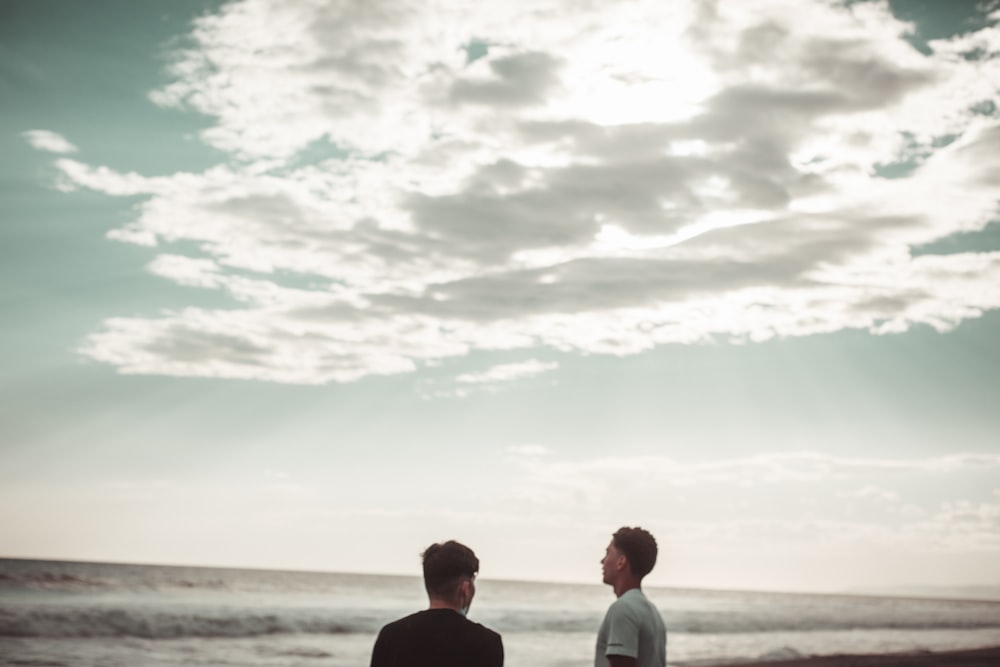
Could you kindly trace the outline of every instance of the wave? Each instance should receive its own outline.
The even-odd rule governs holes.
[[[139,638],[242,637],[269,635],[374,634],[382,625],[426,603],[419,577],[268,571],[0,559],[0,637],[135,637]],[[654,594],[670,632],[696,636],[762,633],[868,630],[1000,630],[1000,602],[666,590]],[[483,581],[482,602],[474,607],[473,619],[503,633],[594,634],[610,601],[606,588],[595,586]]]
[[[668,620],[669,629],[674,632],[690,634],[726,634],[749,633],[870,630],[966,630],[1000,628],[1000,620],[993,618],[978,618],[939,616],[932,618],[884,617],[872,616],[811,618],[807,617],[759,618],[749,614],[718,614],[701,612],[676,614]]]
[[[88,564],[0,559],[0,589],[19,590],[63,591],[71,592],[82,590],[190,590],[195,589],[217,591],[230,590],[230,584],[221,576],[206,576],[204,572],[212,570],[189,568],[167,568],[156,566],[114,566],[102,564]]]
[[[776,614],[772,616],[761,616],[750,613],[706,611],[662,611],[669,633],[690,634],[726,634],[866,630],[967,630],[1000,628],[1000,616],[945,615],[913,615],[885,616],[861,614],[843,617]],[[557,612],[517,611],[493,612],[483,611],[476,620],[501,631],[512,632],[595,632],[603,615],[590,612]]]
[[[20,576],[13,575],[0,572],[0,585],[15,588],[21,587],[26,588],[69,590],[77,588],[103,588],[110,586],[108,582],[57,572],[45,572],[25,574]]]
[[[30,609],[0,609],[0,637],[51,637],[55,638],[126,637],[153,639],[168,639],[188,637],[215,638],[235,638],[282,634],[330,634],[375,633],[381,625],[379,620],[361,615],[351,617],[325,614],[307,614],[300,612],[270,612],[222,609],[211,612],[177,611],[107,607],[86,609],[37,607]]]
[[[358,586],[385,588],[407,583],[415,578],[389,575],[353,574],[245,569],[58,561],[46,561],[0,558],[0,592],[7,590],[16,591],[73,592],[90,590],[140,592],[206,592],[258,593],[322,592],[331,593]]]
[[[0,609],[0,636],[71,638],[102,637],[169,639],[188,637],[207,638],[235,638],[285,634],[375,634],[382,625],[401,615],[383,610],[302,609],[190,608],[169,609],[148,607],[86,607],[42,605]],[[685,634],[722,634],[856,630],[1000,629],[1000,624],[994,619],[947,618],[927,619],[871,619],[859,618],[813,620],[763,619],[734,614],[700,613],[676,613],[666,618],[669,632]],[[594,633],[601,617],[592,613],[485,610],[474,619],[503,633]]]

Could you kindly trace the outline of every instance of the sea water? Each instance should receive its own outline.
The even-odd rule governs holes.
[[[105,667],[170,666],[267,666],[366,667],[375,635],[384,623],[427,606],[421,580],[414,577],[0,559],[0,665]],[[668,627],[668,662],[672,665],[796,656],[976,648],[1000,644],[1000,602],[648,588],[647,595],[659,607]],[[509,667],[555,667],[592,665],[596,630],[613,595],[607,586],[480,580],[470,618],[502,633]]]

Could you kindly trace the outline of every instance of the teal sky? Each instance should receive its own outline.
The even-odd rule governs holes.
[[[350,16],[333,3],[298,6],[263,0],[224,2],[7,1],[0,10],[0,406],[0,556],[411,573],[424,545],[452,537],[468,542],[483,559],[483,576],[593,582],[609,534],[622,524],[641,524],[657,534],[662,554],[654,584],[821,591],[909,587],[998,587],[1000,546],[1000,311],[1000,5],[987,2],[764,2],[741,13],[704,3],[611,12],[554,1],[551,13],[453,9],[431,17],[384,10]]]

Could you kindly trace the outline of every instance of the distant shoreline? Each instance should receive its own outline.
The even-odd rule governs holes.
[[[733,667],[739,665],[758,667],[995,667],[1000,664],[1000,646],[986,648],[951,651],[928,651],[867,655],[842,655],[820,656],[762,661],[692,661],[675,663],[676,667]]]

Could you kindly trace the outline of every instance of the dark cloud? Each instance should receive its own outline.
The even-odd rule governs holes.
[[[497,58],[488,62],[495,79],[483,81],[467,78],[461,78],[454,81],[450,88],[449,99],[456,104],[473,104],[500,107],[517,107],[536,104],[544,101],[548,92],[558,83],[558,73],[559,61],[548,54],[540,52],[528,52]]]
[[[519,250],[542,247],[571,245],[586,242],[596,234],[600,227],[592,212],[577,206],[567,206],[566,193],[547,189],[535,189],[508,195],[495,195],[472,192],[436,197],[420,194],[411,195],[405,203],[418,226],[434,240],[443,244],[447,253],[495,261],[502,260]]]
[[[252,366],[266,365],[270,350],[235,334],[223,334],[200,330],[191,326],[175,324],[159,332],[157,337],[147,341],[142,347],[144,351],[154,355],[161,356],[183,364],[195,364],[215,362],[222,362],[228,364]]]
[[[597,158],[604,162],[613,163],[655,158],[664,155],[673,139],[692,139],[692,132],[683,124],[640,123],[614,126],[603,126],[580,120],[560,121],[523,121],[518,124],[515,131],[521,139],[535,143],[562,145],[566,150],[582,157]]]
[[[585,258],[546,268],[496,274],[429,286],[422,297],[394,295],[369,295],[374,303],[408,312],[417,312],[438,317],[482,321],[508,319],[548,313],[582,313],[679,301],[691,297],[753,286],[805,284],[800,275],[808,266],[806,261],[789,256],[784,262],[761,261],[617,258]]]
[[[906,94],[931,83],[935,80],[935,76],[927,71],[919,71],[900,67],[871,52],[871,44],[862,41],[832,40],[812,40],[803,50],[799,65],[805,70],[807,78],[814,78],[846,96],[852,110],[876,108],[896,103]]]
[[[627,147],[620,148],[618,161],[594,164],[575,164],[563,167],[528,169],[510,162],[492,164],[477,171],[458,193],[440,196],[412,194],[403,201],[420,230],[454,248],[453,252],[484,258],[501,259],[523,249],[590,243],[603,224],[613,224],[635,233],[660,235],[669,234],[692,222],[712,207],[715,197],[725,198],[725,205],[740,208],[781,208],[789,201],[789,183],[800,183],[801,177],[782,160],[776,160],[783,169],[771,168],[778,176],[768,174],[768,163],[754,164],[748,148],[740,147],[715,159],[663,154],[626,161]],[[714,177],[724,179],[726,192],[715,195],[705,188],[705,180]],[[518,189],[530,170],[530,187]],[[612,139],[606,137],[599,141],[608,149]]]
[[[919,217],[875,215],[859,210],[843,210],[823,215],[799,215],[776,218],[765,223],[733,226],[716,230],[686,242],[685,246],[694,252],[713,249],[717,252],[725,252],[729,257],[745,259],[784,267],[786,272],[798,272],[821,266],[836,266],[885,245],[884,237],[888,233],[922,228],[923,222]]]
[[[308,70],[336,74],[338,78],[343,77],[342,85],[350,81],[367,89],[378,89],[389,85],[403,75],[399,64],[406,54],[407,47],[404,41],[393,34],[403,28],[416,17],[416,13],[404,4],[379,0],[366,0],[365,2],[331,3],[319,6],[317,14],[311,18],[308,33],[320,48],[318,57],[305,68]]]
[[[859,300],[849,306],[852,312],[868,316],[883,317],[887,314],[905,312],[908,307],[933,298],[933,295],[924,290],[914,289],[898,289],[889,294],[878,294],[878,288],[872,288],[873,296]]]
[[[934,82],[935,76],[928,71],[910,69],[889,60],[877,50],[877,41],[852,37],[821,37],[801,35],[790,25],[784,24],[776,18],[770,18],[746,27],[737,35],[735,48],[714,43],[715,34],[728,30],[714,0],[698,3],[699,18],[687,32],[692,45],[711,58],[716,71],[735,73],[745,72],[749,65],[783,71],[787,82],[801,91],[819,92],[835,104],[828,111],[871,109],[897,102],[907,93]],[[809,100],[803,99],[797,104],[802,111],[809,106]]]
[[[915,218],[870,215],[855,212],[841,216],[800,216],[780,218],[758,224],[734,226],[708,233],[684,243],[685,253],[655,258],[583,258],[544,268],[504,272],[427,286],[421,295],[368,294],[368,298],[377,306],[440,317],[481,321],[508,319],[547,313],[576,313],[644,306],[714,295],[750,287],[799,288],[824,287],[810,273],[818,268],[836,266],[878,246],[879,235],[919,225]]]
[[[662,156],[655,160],[599,165],[583,165],[530,170],[536,184],[509,193],[503,187],[521,181],[529,170],[510,161],[487,166],[479,170],[459,193],[442,196],[412,194],[403,202],[421,231],[453,248],[455,253],[500,260],[519,250],[590,243],[606,220],[632,230],[665,234],[690,220],[662,207],[666,200],[689,211],[700,204],[689,183],[694,177],[707,173],[704,163],[696,159]]]
[[[980,169],[975,179],[980,183],[989,186],[1000,183],[1000,124],[995,124],[982,130],[966,144],[959,147],[957,151],[963,158]]]

